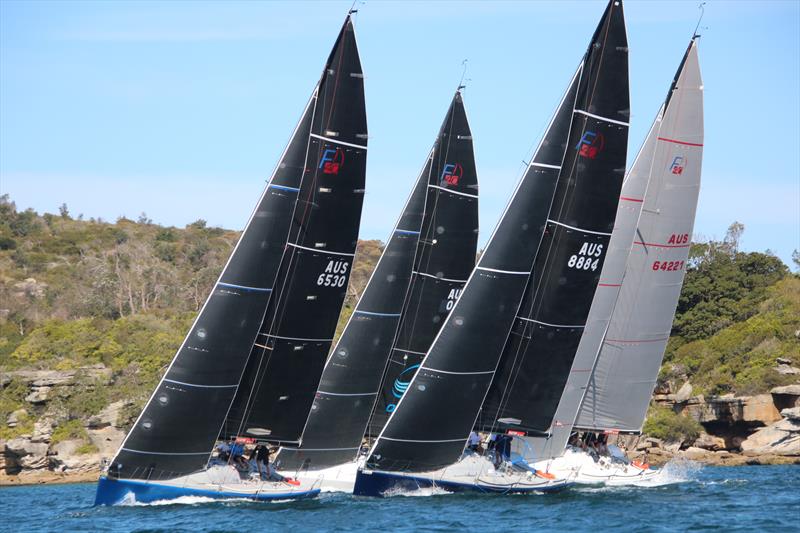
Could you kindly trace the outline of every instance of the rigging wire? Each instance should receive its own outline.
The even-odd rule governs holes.
[[[704,7],[706,3],[705,0],[698,5],[698,9],[700,10],[700,14],[698,19],[697,24],[694,30],[692,39],[694,39],[699,37],[701,36],[697,33],[700,28],[700,25],[704,15]]]

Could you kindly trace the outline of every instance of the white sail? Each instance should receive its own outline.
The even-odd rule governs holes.
[[[654,388],[671,328],[685,273],[700,184],[703,138],[703,88],[697,53],[697,42],[694,38],[690,44],[667,99],[663,116],[650,132],[654,145],[649,182],[620,293],[575,424],[578,428],[629,432],[639,432]]]

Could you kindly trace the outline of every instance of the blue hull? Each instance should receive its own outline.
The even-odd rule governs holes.
[[[357,475],[353,494],[359,496],[384,497],[387,491],[412,491],[422,488],[440,488],[450,492],[461,492],[506,494],[558,492],[568,487],[572,483],[565,482],[561,484],[536,487],[518,487],[496,486],[483,483],[462,483],[447,481],[435,480],[423,477],[414,477],[406,475],[399,475],[378,471],[373,471],[367,474],[359,470]]]
[[[312,498],[318,495],[321,490],[318,489],[280,493],[265,493],[249,495],[239,493],[205,490],[186,487],[178,487],[151,482],[131,480],[117,480],[101,476],[99,480],[96,494],[95,505],[116,505],[122,503],[131,493],[137,503],[151,503],[156,501],[173,499],[184,496],[198,496],[219,499],[248,499],[256,501],[283,500]]]

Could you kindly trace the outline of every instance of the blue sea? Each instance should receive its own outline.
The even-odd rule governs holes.
[[[517,496],[441,494],[429,491],[401,494],[385,499],[356,498],[343,494],[327,493],[315,500],[284,503],[216,502],[193,497],[179,502],[113,507],[93,507],[95,484],[12,487],[0,489],[0,531],[287,531],[294,533],[310,531],[437,531],[492,532],[557,531],[585,532],[608,531],[664,532],[681,531],[800,531],[800,466],[700,467],[682,464],[673,468],[669,476],[652,486],[609,488],[573,488],[558,494]]]

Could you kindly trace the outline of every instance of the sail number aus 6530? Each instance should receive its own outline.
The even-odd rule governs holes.
[[[317,286],[334,287],[343,287],[347,281],[347,272],[349,268],[349,264],[347,261],[337,260],[330,260],[327,265],[324,271],[317,277]]]
[[[599,259],[603,251],[603,244],[583,242],[581,248],[578,253],[571,256],[568,261],[567,266],[573,268],[580,270],[590,270],[595,271],[598,267],[599,263]]]

